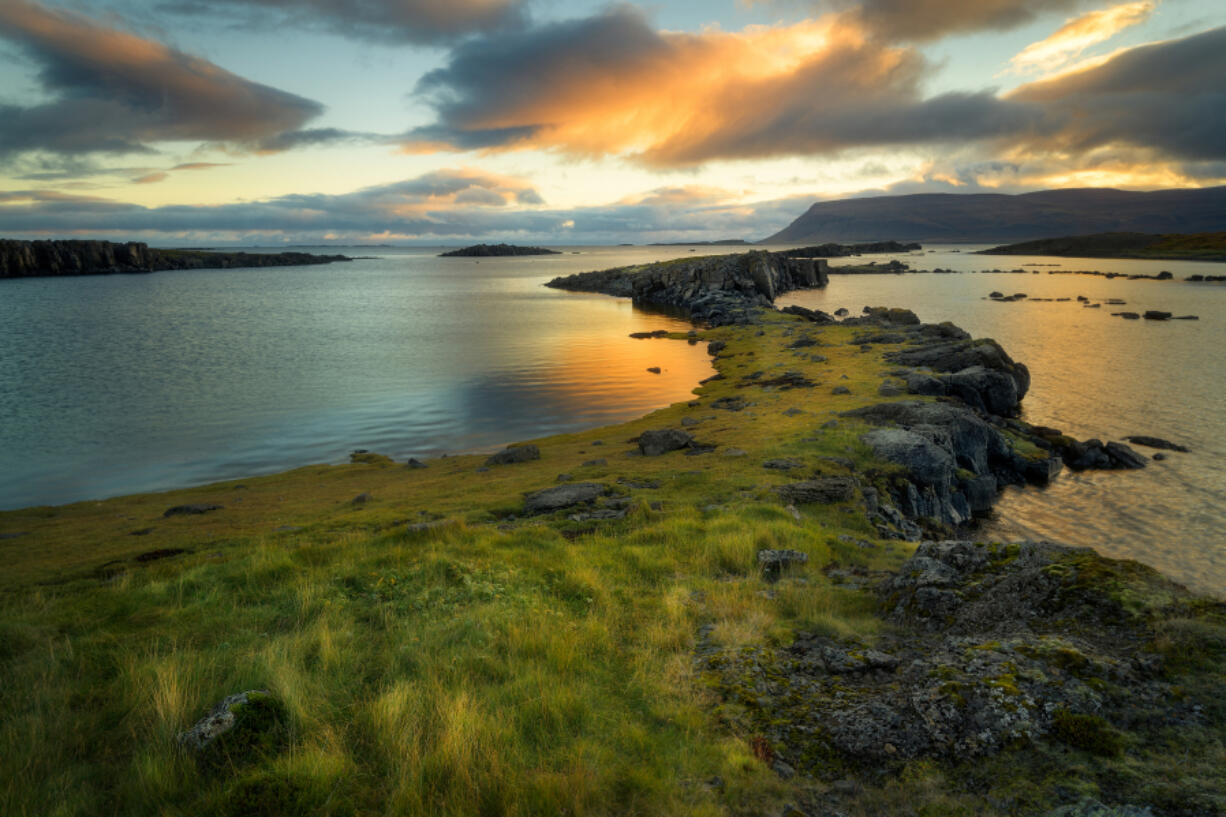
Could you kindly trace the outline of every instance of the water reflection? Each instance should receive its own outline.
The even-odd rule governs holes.
[[[696,383],[712,371],[702,348],[675,341],[629,339],[629,332],[691,328],[678,318],[637,312],[625,301],[551,291],[540,285],[554,275],[612,263],[639,262],[650,250],[640,248],[596,261],[578,256],[553,256],[565,264],[543,264],[533,259],[495,259],[482,264],[435,258],[431,251],[385,252],[381,258],[341,266],[0,281],[0,451],[0,508],[61,502],[204,483],[318,462],[339,462],[358,446],[405,457],[490,448],[507,442],[628,419],[687,397]]]

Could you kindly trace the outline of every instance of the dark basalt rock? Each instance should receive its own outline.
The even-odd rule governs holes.
[[[582,504],[589,504],[610,492],[609,486],[598,483],[582,482],[584,483],[568,483],[538,491],[525,495],[524,510],[526,514],[548,513]]]
[[[912,367],[925,367],[937,372],[950,373],[949,378],[941,378],[950,393],[956,394],[969,404],[1002,416],[1011,416],[1017,413],[1030,384],[1029,370],[1022,364],[1013,361],[996,341],[989,339],[960,339],[951,341],[927,343],[886,353],[885,360]]]
[[[504,465],[539,460],[541,456],[539,448],[535,445],[528,445],[512,446],[489,457],[485,462],[485,466]]]
[[[215,504],[186,504],[169,508],[163,514],[164,518],[183,515],[200,515],[218,510],[223,509],[223,506]]]
[[[690,446],[693,441],[693,436],[686,432],[676,429],[660,429],[643,432],[638,439],[639,451],[645,456],[657,456]]]
[[[827,266],[824,260],[808,258],[798,259],[761,251],[740,254],[688,259],[578,274],[554,279],[546,285],[561,289],[596,292],[632,298],[636,304],[675,307],[688,310],[692,318],[712,325],[745,324],[752,322],[756,309],[770,308],[775,297],[791,290],[825,286],[827,282]]]
[[[833,756],[843,760],[836,774],[861,768],[874,775],[917,758],[963,762],[1028,742],[1069,743],[1069,720],[1095,725],[1100,740],[1076,746],[1103,754],[1120,751],[1114,724],[1136,721],[1142,709],[1157,723],[1168,723],[1188,706],[1171,697],[1160,657],[1143,650],[1152,638],[1147,617],[1117,593],[1122,582],[1159,606],[1181,597],[1185,591],[1137,563],[1105,560],[1088,550],[1038,542],[986,546],[964,541],[922,542],[912,558],[880,584],[881,613],[893,628],[873,643],[836,639],[821,633],[798,633],[790,646],[700,650],[698,664],[715,675],[727,701],[742,708],[782,759],[801,773],[823,776]]]
[[[794,482],[779,486],[774,489],[786,502],[797,505],[814,503],[829,504],[852,500],[856,495],[860,484],[854,477],[826,477],[817,479]]]
[[[794,566],[806,564],[808,560],[808,555],[802,552],[786,549],[782,550],[764,549],[758,551],[757,560],[762,572],[764,580],[770,583],[777,582],[782,575]]]
[[[1186,447],[1161,438],[1145,435],[1132,435],[1124,437],[1124,439],[1135,444],[1150,448],[1180,452],[1186,453],[1190,450]]]

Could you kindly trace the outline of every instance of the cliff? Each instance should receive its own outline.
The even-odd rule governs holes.
[[[694,319],[716,326],[751,322],[756,307],[769,307],[777,296],[796,289],[824,287],[828,281],[828,265],[824,259],[788,257],[784,254],[753,251],[742,254],[685,259],[571,275],[554,279],[547,286],[564,290],[594,292],[630,298],[638,305],[673,307],[687,310]]]
[[[1123,231],[1157,233],[1183,233],[1221,230],[1226,209],[1226,187],[1139,192],[1104,189],[1050,190],[1018,195],[990,194],[924,194],[874,197],[818,202],[787,227],[761,243],[817,243],[829,241],[873,241],[888,237],[906,241],[981,242],[1014,242],[1060,235]]]
[[[0,278],[139,273],[169,270],[285,266],[320,264],[351,260],[344,255],[322,256],[299,252],[260,253],[157,249],[140,242],[117,243],[93,240],[63,240],[29,241],[0,239]]]

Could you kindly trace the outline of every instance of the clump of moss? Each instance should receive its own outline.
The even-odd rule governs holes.
[[[244,766],[267,759],[280,752],[288,742],[289,718],[284,706],[279,700],[270,694],[262,692],[249,692],[246,702],[235,704],[230,710],[235,718],[234,726],[212,741],[201,756],[202,763],[208,768],[235,767]]]
[[[1115,757],[1122,754],[1124,745],[1123,736],[1104,719],[1098,716],[1074,713],[1064,709],[1055,711],[1052,727],[1053,736],[1066,745],[1104,757]]]
[[[308,787],[301,780],[289,775],[277,773],[254,773],[241,778],[227,794],[223,813],[229,817],[279,817],[286,815],[303,813],[315,805],[309,802]]]

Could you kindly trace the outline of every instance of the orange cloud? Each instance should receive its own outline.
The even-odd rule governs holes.
[[[584,157],[623,153],[653,165],[686,165],[711,159],[833,152],[849,146],[924,142],[982,137],[1017,127],[1026,113],[1000,103],[990,94],[951,94],[924,100],[919,89],[928,64],[914,49],[883,45],[846,17],[832,15],[787,26],[754,26],[740,32],[673,33],[655,31],[635,9],[621,6],[596,17],[551,25],[513,37],[502,37],[496,49],[480,42],[457,48],[449,65],[425,76],[417,89],[439,112],[439,123],[409,133],[407,150],[552,148]]]
[[[1049,72],[1065,67],[1088,48],[1110,39],[1123,30],[1146,21],[1152,14],[1156,5],[1152,0],[1140,0],[1092,12],[1071,20],[1050,36],[1041,41],[1033,43],[1011,59],[1009,70],[1018,73],[1041,71]]]

